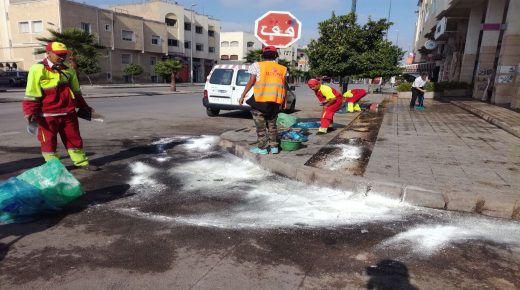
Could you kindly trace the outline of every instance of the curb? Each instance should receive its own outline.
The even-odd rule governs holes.
[[[451,105],[452,104],[473,114],[480,117],[485,120],[494,125],[502,129],[515,136],[520,138],[520,131],[517,130],[513,128],[506,123],[483,111],[478,109],[471,106],[468,106],[457,101],[451,101]]]
[[[274,173],[308,184],[315,184],[341,190],[350,191],[357,195],[367,196],[371,194],[377,195],[415,206],[436,209],[454,211],[474,213],[486,216],[516,220],[520,220],[520,196],[507,196],[501,200],[496,200],[495,194],[481,194],[469,196],[461,192],[452,192],[444,190],[430,189],[412,185],[382,180],[374,180],[363,177],[345,175],[341,178],[327,170],[305,166],[296,166],[284,159],[284,150],[278,156],[268,155],[261,155],[250,153],[248,142],[236,142],[222,138],[223,132],[219,144],[220,148],[243,159],[253,162]]]
[[[446,198],[441,192],[433,190],[387,181],[377,181],[358,176],[349,176],[345,175],[344,178],[338,178],[336,174],[332,174],[328,170],[305,166],[296,166],[285,161],[283,157],[283,151],[278,156],[268,155],[261,155],[250,153],[247,144],[243,144],[225,139],[221,138],[219,145],[222,149],[241,158],[255,163],[274,173],[308,184],[317,184],[340,190],[350,191],[357,195],[367,196],[371,194],[375,194],[417,206],[439,209],[446,209]]]

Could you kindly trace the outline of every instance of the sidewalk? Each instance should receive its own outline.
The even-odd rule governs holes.
[[[245,159],[258,163],[273,172],[308,183],[315,183],[364,195],[377,194],[404,201],[414,205],[434,208],[478,213],[495,217],[520,219],[520,138],[510,132],[518,130],[520,114],[491,104],[469,101],[445,103],[434,100],[426,100],[426,111],[409,111],[407,99],[389,98],[380,130],[366,169],[362,176],[354,176],[305,165],[309,159],[339,134],[353,134],[353,130],[346,128],[322,136],[310,135],[305,148],[291,152],[282,151],[279,155],[255,155],[248,152],[250,144],[257,139],[252,123],[249,127],[227,132],[221,135],[221,146],[230,152]],[[359,114],[336,115],[334,122],[348,126]],[[294,114],[302,118],[319,116],[319,111],[301,111]],[[479,117],[491,116],[495,123],[501,124],[503,130]],[[467,111],[478,112],[477,116]]]
[[[204,84],[193,84],[183,83],[177,85],[177,90],[173,92],[169,90],[170,84],[125,84],[103,85],[84,85],[81,87],[84,98],[102,98],[125,97],[160,95],[199,93],[204,91]],[[16,102],[20,102],[23,100],[25,89],[23,88],[11,88],[4,91],[0,91],[0,103]],[[143,89],[143,91],[133,92],[115,92],[111,89],[122,89],[120,88],[133,89]],[[99,92],[100,88],[102,90],[106,89],[109,92]]]

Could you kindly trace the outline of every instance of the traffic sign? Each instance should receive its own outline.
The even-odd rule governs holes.
[[[278,48],[286,48],[291,45],[299,39],[301,35],[301,22],[289,12],[281,11],[269,11],[255,21],[255,35],[265,46],[274,46]]]

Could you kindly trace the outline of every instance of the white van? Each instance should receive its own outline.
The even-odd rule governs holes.
[[[240,65],[221,64],[214,66],[207,78],[204,91],[203,104],[206,109],[207,115],[213,117],[218,115],[221,110],[250,110],[250,108],[245,102],[241,107],[239,104],[239,100],[249,79],[250,75],[248,72],[249,65],[244,64]],[[294,112],[296,103],[296,95],[291,91],[295,88],[293,87],[287,89],[287,113],[291,113]],[[251,89],[248,94],[249,98],[253,93],[253,89]]]

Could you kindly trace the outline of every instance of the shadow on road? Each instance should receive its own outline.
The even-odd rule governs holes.
[[[394,260],[389,259],[385,259],[380,261],[377,265],[368,267],[367,266],[366,271],[367,275],[371,277],[367,283],[367,289],[372,290],[419,290],[409,282],[410,277],[408,269],[404,263]]]

